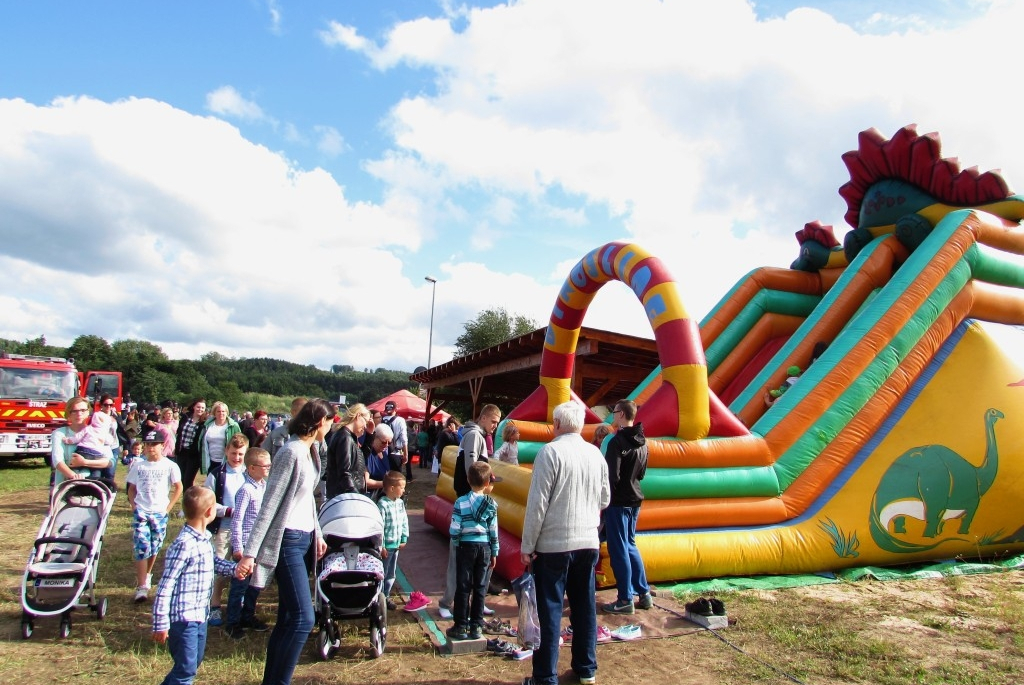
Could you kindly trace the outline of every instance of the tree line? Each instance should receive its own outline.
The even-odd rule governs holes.
[[[0,338],[0,349],[9,353],[74,358],[77,371],[119,371],[123,374],[125,392],[138,404],[155,403],[170,399],[184,406],[196,397],[224,401],[230,408],[242,410],[269,409],[269,403],[259,395],[287,399],[281,406],[287,406],[293,397],[322,397],[336,402],[344,394],[347,403],[370,403],[403,388],[416,392],[417,386],[409,381],[410,371],[382,369],[357,371],[352,365],[334,364],[328,372],[308,365],[267,358],[233,358],[211,351],[196,360],[170,359],[158,345],[138,339],[118,340],[112,343],[97,335],[79,335],[69,347],[50,346],[43,335],[31,340],[17,341]],[[526,316],[510,313],[503,307],[490,307],[478,313],[476,318],[464,324],[464,331],[455,341],[455,357],[465,356],[534,330],[537,324]]]
[[[336,402],[343,394],[347,403],[370,403],[402,388],[416,391],[416,385],[409,381],[410,371],[380,369],[359,371],[349,365],[333,365],[330,371],[270,358],[231,358],[216,352],[206,353],[197,360],[170,359],[157,344],[135,339],[120,340],[110,343],[97,335],[80,335],[68,347],[50,346],[43,336],[31,340],[17,341],[0,338],[0,348],[9,353],[74,358],[76,368],[81,372],[100,370],[120,371],[123,375],[125,392],[130,394],[131,400],[143,404],[173,400],[184,406],[196,397],[225,401],[232,409],[250,410],[262,408],[258,395],[281,397],[322,397]]]

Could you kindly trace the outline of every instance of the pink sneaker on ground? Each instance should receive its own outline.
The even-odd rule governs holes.
[[[431,600],[421,592],[415,591],[410,594],[409,600],[403,608],[404,611],[409,612],[413,612],[421,609],[431,604]]]
[[[597,628],[597,643],[610,642],[613,638],[610,630],[606,626],[602,625]]]

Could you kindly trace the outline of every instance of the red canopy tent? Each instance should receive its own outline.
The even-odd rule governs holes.
[[[409,421],[420,422],[424,420],[426,409],[426,401],[406,389],[402,389],[368,405],[369,409],[383,412],[385,404],[390,401],[395,402],[397,414]],[[450,414],[443,411],[437,411],[432,415],[434,420],[446,421]]]

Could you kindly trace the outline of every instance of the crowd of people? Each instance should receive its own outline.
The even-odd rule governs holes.
[[[149,601],[156,559],[163,546],[169,518],[177,512],[185,524],[167,551],[153,603],[153,640],[167,644],[175,664],[164,683],[191,683],[202,660],[209,626],[222,626],[231,639],[271,629],[255,612],[260,592],[273,579],[278,589],[278,612],[268,644],[263,683],[289,683],[315,619],[310,588],[311,559],[322,557],[327,547],[316,516],[321,503],[342,493],[358,493],[376,500],[386,526],[382,552],[388,609],[397,608],[390,598],[400,551],[408,543],[409,527],[403,499],[414,461],[436,473],[445,447],[459,446],[453,477],[457,498],[453,509],[445,592],[439,602],[439,616],[453,622],[446,632],[451,641],[480,638],[485,616],[495,613],[483,603],[499,551],[496,502],[490,493],[498,479],[491,470],[490,459],[518,466],[518,428],[506,421],[499,450],[493,446],[502,411],[493,404],[484,405],[476,420],[462,425],[454,418],[409,426],[390,401],[380,413],[357,403],[340,413],[328,400],[295,398],[289,421],[274,425],[266,411],[233,415],[224,403],[196,399],[181,411],[174,402],[118,413],[111,397],[104,395],[95,414],[86,398],[74,397],[66,403],[67,424],[51,436],[54,481],[95,477],[113,483],[118,464],[125,465],[136,579],[135,602]],[[558,646],[563,603],[569,601],[573,667],[581,683],[595,683],[598,610],[625,615],[654,604],[635,537],[647,459],[646,442],[633,401],[616,402],[607,434],[587,443],[581,436],[585,409],[578,402],[567,402],[553,409],[554,440],[541,448],[534,460],[521,544],[521,562],[532,569],[536,581],[541,638],[533,655],[533,674],[523,685],[557,683]],[[616,601],[596,606],[595,571],[601,542],[605,540],[618,587]]]

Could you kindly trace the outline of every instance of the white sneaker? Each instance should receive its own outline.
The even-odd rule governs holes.
[[[441,606],[438,610],[439,615],[441,619],[447,620],[451,620],[453,617],[452,611],[445,607]]]
[[[148,595],[149,589],[141,586],[136,589],[134,597],[134,602],[139,603],[144,602],[148,600]]]
[[[495,610],[494,610],[490,608],[485,605],[483,608],[482,613],[485,616],[491,616],[495,614]]]

